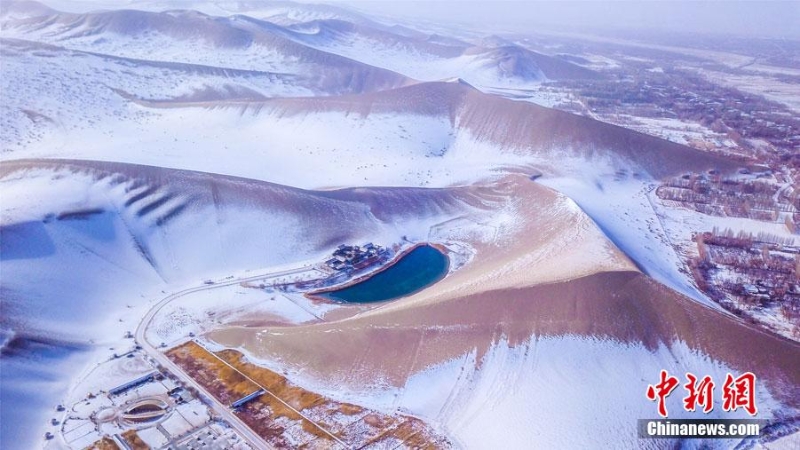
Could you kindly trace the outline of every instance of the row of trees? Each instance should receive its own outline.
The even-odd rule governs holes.
[[[760,139],[768,142],[783,153],[796,151],[800,141],[800,118],[788,111],[786,107],[757,95],[753,95],[715,83],[692,71],[671,67],[666,60],[662,72],[645,70],[634,62],[628,62],[623,66],[611,71],[609,77],[601,80],[572,80],[555,83],[557,87],[571,91],[586,105],[602,114],[626,114],[641,117],[667,117],[700,124],[720,134],[725,135],[743,148],[755,150],[749,139]]]
[[[656,190],[656,195],[663,200],[678,202],[684,206],[705,214],[732,217],[740,217],[769,222],[780,222],[782,216],[797,215],[800,204],[800,191],[791,187],[783,187],[779,185],[758,180],[743,181],[730,179],[713,179],[704,175],[693,174],[668,180]],[[786,224],[792,230],[794,218],[790,217],[792,224]]]
[[[800,274],[800,247],[796,246],[793,239],[765,232],[755,234],[741,231],[735,232],[729,228],[721,230],[716,228],[712,231],[698,234],[694,237],[698,250],[698,257],[689,259],[689,267],[697,285],[713,299],[734,312],[746,315],[749,308],[756,307],[777,307],[781,315],[791,323],[800,326],[800,285],[798,281]]]

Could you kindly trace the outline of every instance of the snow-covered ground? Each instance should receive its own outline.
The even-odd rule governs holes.
[[[11,152],[28,151],[35,142],[47,141],[46,145],[54,152],[60,151],[67,155],[83,140],[74,134],[93,129],[99,144],[112,138],[118,127],[125,129],[124,123],[138,123],[152,120],[154,114],[125,100],[123,94],[150,100],[160,100],[190,97],[198,92],[223,98],[230,95],[254,96],[308,96],[313,92],[285,75],[262,72],[235,72],[220,70],[211,67],[161,66],[144,62],[138,63],[55,48],[38,48],[34,45],[12,41],[4,41],[2,48],[4,62],[0,68],[0,90],[14,95],[5,95],[1,104],[3,135],[0,141],[0,151],[5,158]]]
[[[374,92],[414,82],[385,68],[422,81],[458,77],[485,90],[551,107],[566,99],[540,88],[541,71],[514,72],[488,48],[444,56],[355,34],[323,41],[308,24],[288,30],[235,17],[218,21],[261,37],[245,45],[221,45],[213,40],[180,38],[156,32],[126,34],[81,28],[60,31],[57,24],[35,29],[3,27],[0,72],[0,142],[2,209],[2,369],[3,441],[35,448],[55,405],[96,385],[111,383],[129,372],[103,373],[96,364],[133,346],[124,333],[134,331],[148,310],[170,294],[215,281],[302,266],[324,259],[338,243],[371,241],[387,246],[403,241],[433,239],[466,249],[452,268],[468,268],[476,251],[495,251],[519,240],[529,246],[522,256],[502,254],[466,287],[516,288],[527,282],[546,283],[600,271],[631,270],[627,261],[605,239],[603,232],[648,275],[697,301],[713,306],[695,287],[682,262],[694,251],[690,233],[720,226],[785,234],[779,227],[742,219],[716,218],[662,205],[652,191],[657,182],[639,167],[596,151],[597,159],[581,159],[561,148],[529,149],[526,143],[503,145],[470,134],[455,104],[438,112],[396,112],[377,101]],[[688,366],[719,378],[729,369],[709,356],[690,351],[681,341],[654,351],[639,345],[564,335],[511,344],[500,338],[483,358],[470,352],[419,371],[400,389],[381,384],[360,392],[334,392],[318,377],[294,374],[304,387],[386,411],[401,408],[432,421],[467,446],[546,444],[556,448],[637,447],[634,420],[654,414],[644,398],[644,388],[663,367],[680,375]],[[147,339],[168,343],[254,317],[288,324],[316,322],[331,308],[288,294],[232,285],[189,294],[165,305],[155,317]],[[537,168],[545,173],[536,181],[569,197],[543,190],[538,195],[558,197],[541,210],[520,211],[523,199],[503,177]],[[284,6],[263,13],[286,24],[311,20],[350,17],[338,11]],[[198,171],[204,174],[86,163],[56,167],[34,162],[28,168],[6,169],[24,158],[94,160]],[[641,120],[641,127],[663,129],[664,137],[682,143],[706,131],[667,120]],[[163,425],[177,434],[208,419],[187,406]],[[68,439],[78,448],[100,438],[85,418],[68,427]],[[273,99],[347,94],[338,107]],[[553,219],[535,229],[520,231],[525,215]],[[626,398],[609,381],[623,379],[639,387]],[[770,392],[759,390],[759,402],[766,411],[779,409]],[[560,425],[577,421],[597,433],[574,433]],[[618,62],[599,56],[589,58],[595,67],[614,67]],[[609,415],[589,405],[614,405],[619,414]],[[219,174],[277,183],[282,187],[212,175]],[[157,434],[142,434],[147,443],[161,443]],[[224,14],[226,8],[205,3],[206,10]],[[97,405],[80,403],[81,413]],[[278,369],[279,361],[261,361]],[[435,188],[422,190],[367,188]],[[580,242],[582,255],[571,251]],[[363,93],[363,104],[351,100]]]
[[[528,101],[543,106],[550,108],[569,103],[575,101],[575,97],[571,93],[565,92],[550,88],[544,85],[539,85],[524,89],[502,88],[495,87],[489,88],[483,88],[486,92],[502,96],[511,99]]]
[[[499,152],[491,143],[477,142],[465,131],[456,131],[446,117],[421,115],[375,113],[365,117],[337,112],[325,112],[297,115],[285,115],[279,110],[242,110],[234,107],[210,110],[199,107],[151,111],[143,110],[142,120],[118,121],[116,128],[90,127],[69,133],[69,141],[82,142],[80,146],[63,145],[61,133],[52,133],[37,143],[26,144],[24,157],[70,158],[117,161],[218,173],[268,181],[280,184],[305,188],[325,188],[347,186],[409,186],[442,187],[494,176],[501,167],[525,165],[531,161],[530,157]]]
[[[709,143],[720,150],[735,150],[739,146],[724,134],[716,133],[706,127],[696,123],[686,122],[675,119],[667,118],[650,118],[626,116],[621,116],[620,119],[625,120],[625,123],[628,127],[644,133],[656,136],[678,143],[686,145],[696,142],[704,142]]]
[[[525,448],[533,442],[546,442],[553,448],[657,448],[670,445],[666,440],[643,441],[637,436],[636,419],[658,418],[656,404],[645,399],[646,387],[657,382],[659,371],[664,369],[685,383],[684,374],[690,372],[702,376],[709,375],[718,383],[725,379],[726,373],[739,373],[710,356],[693,350],[680,340],[651,350],[641,345],[608,340],[566,335],[557,337],[535,337],[526,342],[512,344],[502,338],[480,359],[474,352],[416,371],[402,387],[394,388],[379,379],[357,389],[329,385],[327,381],[289,368],[288,377],[295,383],[339,401],[355,403],[389,413],[400,411],[415,415],[442,429],[459,444],[469,448],[493,448],[501,442],[509,448]],[[716,391],[713,411],[709,414],[686,412],[681,402],[685,393],[682,387],[666,400],[670,419],[704,418],[751,418],[745,411],[723,412],[721,395]],[[794,414],[782,408],[764,384],[757,384],[756,401],[762,413],[759,418],[770,420],[778,418],[775,414]],[[729,448],[739,440],[687,440],[682,443],[692,448]],[[248,355],[248,359],[277,371],[288,373],[285,364]]]
[[[458,77],[479,88],[528,88],[536,86],[547,79],[541,70],[532,70],[523,76],[505,70],[498,65],[498,61],[492,59],[491,50],[487,49],[475,54],[461,54],[447,57],[433,54],[401,44],[388,44],[356,35],[329,41],[309,39],[305,41],[316,48],[358,60],[368,64],[389,69],[421,81],[434,81]]]
[[[708,70],[700,70],[699,73],[711,81],[726,86],[730,86],[742,91],[765,97],[769,100],[784,104],[796,114],[800,113],[800,85],[784,81],[767,70],[763,73],[751,74],[733,74]],[[759,65],[754,65],[745,67],[745,70],[759,71]],[[790,71],[787,75],[796,77],[800,75],[797,70],[784,69]]]
[[[300,295],[295,295],[279,292],[271,292],[255,287],[244,287],[240,285],[230,285],[192,293],[170,302],[161,309],[148,327],[146,337],[150,342],[157,344],[162,342],[173,348],[175,341],[184,339],[191,334],[199,335],[208,330],[220,327],[224,323],[229,323],[258,317],[262,320],[273,316],[276,320],[292,323],[301,323],[316,320],[327,310],[331,309],[331,305],[315,305]]]
[[[4,306],[9,312],[3,322],[5,346],[17,348],[18,357],[3,362],[3,415],[11,406],[27,426],[21,429],[4,420],[3,434],[30,445],[43,433],[48,413],[79,387],[73,384],[96,363],[132,347],[124,333],[134,331],[147,310],[170,293],[201,285],[207,280],[223,280],[307,265],[311,261],[322,261],[339,243],[372,241],[389,245],[408,239],[426,239],[431,226],[468,214],[479,214],[476,223],[491,224],[491,210],[482,211],[465,204],[436,205],[438,192],[430,191],[430,206],[422,196],[391,200],[394,207],[379,213],[390,220],[378,220],[364,203],[331,199],[328,194],[313,194],[263,184],[263,192],[248,200],[247,182],[227,180],[198,189],[197,183],[172,175],[173,183],[156,184],[166,173],[154,176],[129,168],[127,173],[56,164],[55,168],[35,166],[6,174],[0,182],[3,194],[2,239]],[[299,306],[280,294],[273,302],[260,290],[235,287],[220,289],[231,302],[221,302],[216,292],[190,297],[163,310],[167,318],[153,329],[169,340],[179,324],[196,324],[196,316],[218,311],[228,314],[240,304],[243,312],[254,312],[299,322],[325,310],[306,303]],[[21,333],[54,341],[14,341],[13,336]],[[335,226],[311,227],[319,219]],[[258,197],[273,206],[258,206]],[[509,217],[498,216],[498,225]],[[419,202],[417,207],[403,201]]]

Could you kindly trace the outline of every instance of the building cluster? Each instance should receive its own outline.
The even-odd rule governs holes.
[[[333,252],[332,257],[325,262],[326,266],[336,271],[360,270],[377,263],[388,254],[388,250],[383,247],[372,243],[368,243],[361,246],[354,246],[342,244]]]

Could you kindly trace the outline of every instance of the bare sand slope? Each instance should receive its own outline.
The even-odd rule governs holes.
[[[440,426],[466,446],[481,446],[510,433],[527,443],[536,438],[560,448],[608,447],[633,448],[643,445],[632,431],[636,419],[655,414],[643,394],[662,367],[681,377],[687,372],[713,375],[719,387],[726,373],[756,372],[761,417],[780,421],[800,410],[800,346],[723,313],[705,307],[641,274],[570,200],[516,174],[495,182],[492,194],[514,199],[515,220],[488,239],[485,234],[459,233],[458,218],[432,234],[446,241],[457,237],[476,251],[471,261],[434,286],[412,296],[367,309],[326,316],[323,322],[299,325],[227,326],[206,336],[223,347],[239,348],[253,360],[285,373],[308,388],[389,408],[406,408]],[[591,431],[563,432],[563,428],[577,431],[593,411],[589,404],[602,406],[611,419],[595,424]],[[679,418],[689,415],[674,404],[671,408]],[[540,425],[561,419],[560,428]],[[499,417],[518,417],[514,424]],[[718,405],[718,417],[728,417]],[[653,443],[655,449],[667,444]]]
[[[285,365],[324,379],[326,383],[369,383],[377,379],[388,380],[394,385],[403,386],[416,371],[476,350],[478,363],[489,349],[503,338],[513,346],[544,337],[574,336],[616,341],[619,345],[640,344],[651,350],[680,341],[702,354],[742,372],[752,370],[781,400],[800,408],[800,346],[788,340],[779,338],[701,305],[655,282],[641,273],[629,272],[603,272],[573,280],[516,288],[482,291],[444,301],[416,304],[414,308],[383,308],[341,321],[294,327],[272,327],[267,330],[230,329],[212,333],[211,339],[226,346],[241,347],[260,359],[279,361]]]
[[[434,286],[419,293],[340,320],[303,326],[234,328],[211,333],[211,339],[226,346],[241,347],[260,359],[276,361],[337,383],[360,383],[381,378],[401,387],[418,370],[476,350],[478,360],[502,338],[514,345],[542,336],[576,336],[642,345],[651,350],[678,342],[741,371],[757,369],[760,376],[786,400],[800,407],[800,346],[761,331],[734,318],[701,305],[639,273],[632,264],[568,198],[519,176],[510,176],[494,185],[492,194],[515,198],[515,226],[500,230],[497,239],[480,239],[478,234],[460,236],[476,248],[473,260]],[[453,236],[457,234],[458,221],[449,224]]]

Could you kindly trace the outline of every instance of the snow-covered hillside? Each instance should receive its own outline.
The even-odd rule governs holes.
[[[4,197],[0,239],[3,270],[4,344],[3,396],[4,416],[12,404],[31,429],[44,425],[43,413],[64,399],[71,383],[86,364],[132,345],[122,337],[126,330],[133,331],[151,302],[164,296],[164,292],[262,268],[321,261],[338,243],[372,240],[390,245],[406,238],[424,239],[432,225],[468,214],[491,223],[490,213],[469,205],[484,201],[467,190],[443,191],[364,190],[315,193],[266,183],[150,167],[100,163],[4,162],[0,187]],[[37,435],[4,419],[3,433],[29,444]],[[40,361],[61,369],[58,374],[38,365]],[[42,378],[37,384],[26,381],[30,377]],[[47,354],[38,356],[37,344]]]
[[[151,12],[131,10],[106,11],[83,14],[61,13],[31,2],[12,2],[5,3],[0,11],[0,37],[30,41],[64,48],[92,54],[126,65],[130,75],[148,78],[147,67],[206,73],[213,75],[236,79],[272,77],[277,86],[263,94],[269,97],[278,95],[291,96],[300,94],[291,87],[306,87],[316,95],[354,93],[397,87],[407,82],[406,78],[396,73],[318,50],[296,42],[286,36],[292,34],[274,24],[236,17],[215,17],[192,11]],[[290,90],[280,90],[284,80],[291,80]],[[136,73],[139,66],[144,66],[145,74]],[[75,58],[64,58],[67,65],[71,65]],[[42,55],[51,58],[55,55]]]
[[[524,448],[527,442],[544,442],[556,448],[663,448],[677,445],[692,448],[731,448],[740,441],[640,441],[632,422],[657,416],[655,405],[645,401],[645,393],[662,369],[682,378],[686,372],[712,376],[715,381],[754,367],[760,373],[758,389],[759,418],[789,426],[797,413],[798,346],[708,309],[634,272],[605,272],[573,280],[515,289],[478,288],[479,293],[451,295],[444,290],[369,311],[364,314],[327,323],[242,328],[232,327],[209,334],[218,345],[241,349],[254,361],[287,374],[298,382],[336,398],[359,402],[386,411],[410,411],[440,426],[466,447],[488,448],[501,441],[514,448]],[[682,391],[666,400],[670,418],[729,417],[718,402],[710,415],[682,410]],[[482,267],[480,252],[473,264]],[[453,284],[461,274],[455,273],[448,282]]]
[[[182,2],[165,0],[123,9],[109,1],[98,11],[81,2],[65,13],[35,2],[4,1],[0,6],[0,213],[2,394],[2,448],[37,448],[55,404],[82,399],[91,380],[84,377],[99,362],[136,345],[130,335],[157,303],[181,292],[229,280],[221,289],[197,291],[163,307],[142,335],[153,342],[178,342],[192,332],[209,344],[235,348],[304,388],[390,413],[400,410],[421,418],[465,447],[629,448],[695,444],[636,440],[634,420],[655,415],[643,392],[662,369],[722,377],[726,371],[757,371],[761,417],[778,422],[800,416],[800,347],[725,314],[702,294],[686,271],[685,256],[693,251],[692,234],[723,221],[681,208],[667,209],[651,191],[660,180],[690,172],[735,171],[739,162],[587,118],[491,94],[504,89],[524,90],[545,80],[597,78],[597,73],[489,33],[477,39],[440,35],[368,17],[339,7],[281,2]],[[340,244],[370,242],[400,249],[425,240],[443,245],[453,256],[447,277],[419,293],[385,304],[347,306],[271,293],[241,281],[253,274],[319,264]],[[758,224],[743,218],[737,224],[755,229]]]
[[[289,7],[260,14],[261,20],[247,15],[211,16],[194,11],[176,10],[164,13],[128,10],[80,14],[62,13],[13,1],[5,10],[1,19],[3,36],[44,42],[72,49],[136,59],[187,63],[251,71],[307,74],[336,67],[338,71],[381,71],[375,68],[387,69],[423,81],[460,77],[477,86],[492,88],[525,88],[547,79],[597,78],[596,73],[562,60],[533,52],[510,42],[481,41],[478,46],[455,40],[448,41],[400,27],[389,27],[364,19],[344,19],[334,11],[316,10],[297,14]],[[291,18],[289,26],[282,26],[286,21],[277,19],[286,14]],[[393,74],[370,75],[385,78],[388,85]],[[369,65],[358,65],[355,60]]]
[[[411,36],[391,32],[383,29],[334,20],[320,20],[292,25],[290,29],[297,32],[292,38],[313,47],[361,61],[371,65],[388,68],[418,80],[431,81],[459,77],[480,88],[520,89],[533,86],[543,81],[565,79],[590,79],[600,77],[597,73],[558,59],[537,53],[510,42],[501,43],[484,41],[474,45],[463,41],[438,39],[433,35]]]
[[[682,341],[652,351],[641,345],[567,335],[562,337],[543,337],[512,345],[503,337],[481,358],[473,351],[417,371],[400,388],[377,384],[359,389],[304,376],[299,370],[293,375],[307,386],[344,401],[353,401],[386,411],[408,411],[442,427],[457,442],[468,448],[493,448],[499,441],[509,448],[525,448],[532,442],[545,442],[553,448],[663,448],[672,445],[682,445],[691,448],[728,448],[737,444],[739,440],[706,440],[702,443],[687,441],[653,440],[643,444],[634,425],[639,418],[654,416],[653,405],[641,401],[654,373],[664,369],[675,375],[688,371],[710,375],[721,380],[732,370],[728,365],[689,348]],[[758,392],[758,405],[779,417],[793,413],[781,408],[780,403],[766,387]],[[678,396],[668,402],[670,418],[687,419],[699,417],[683,410]],[[702,418],[750,418],[744,411],[731,415],[722,411],[722,402],[717,398],[714,412]],[[287,367],[256,357],[252,359],[274,369]],[[593,367],[587,374],[586,367]]]

